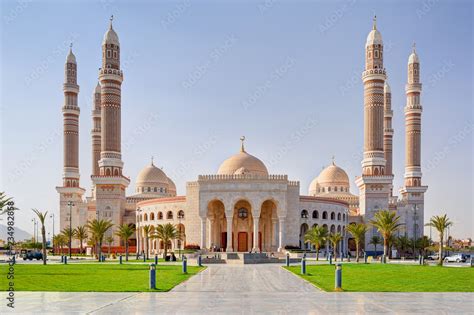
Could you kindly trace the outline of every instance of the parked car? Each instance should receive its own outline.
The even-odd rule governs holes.
[[[43,256],[41,252],[33,250],[22,250],[21,252],[21,256],[23,259],[24,260],[31,260],[35,259],[39,260],[43,259]]]
[[[449,256],[444,259],[445,262],[465,262],[466,260],[466,259],[465,255],[461,254],[455,254],[450,256]]]
[[[432,260],[437,261],[439,259],[439,255],[438,254],[434,254],[432,255],[428,255],[426,259],[428,260]]]

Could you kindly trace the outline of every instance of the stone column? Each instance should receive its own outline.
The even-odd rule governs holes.
[[[212,232],[213,234],[212,226],[214,223],[214,219],[208,219],[208,248],[211,249],[213,245]]]
[[[273,251],[278,242],[278,235],[277,231],[278,223],[278,219],[274,218],[272,218],[272,229],[271,246]]]
[[[283,243],[284,235],[285,227],[284,229],[285,219],[283,218],[279,218],[279,245],[278,250],[279,252],[283,251]]]
[[[259,252],[260,251],[259,246],[259,217],[253,217],[253,236],[254,234],[253,241],[253,249],[251,249],[255,252]]]
[[[206,218],[201,217],[200,219],[201,221],[201,234],[200,245],[201,249],[204,249],[206,246]]]
[[[233,219],[232,217],[228,217],[226,218],[227,222],[227,245],[226,252],[231,252],[233,251],[232,236],[232,225]]]

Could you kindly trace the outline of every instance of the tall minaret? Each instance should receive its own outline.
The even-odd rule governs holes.
[[[384,150],[384,133],[385,99],[384,88],[386,77],[386,73],[383,62],[383,43],[381,34],[378,30],[376,24],[376,19],[374,16],[373,27],[371,31],[368,35],[365,47],[365,69],[362,74],[362,78],[364,86],[364,150],[362,164],[362,175],[355,180],[360,192],[359,199],[359,206],[360,212],[364,217],[364,221],[367,222],[373,217],[376,212],[385,209],[389,209],[389,200],[393,176],[386,173],[386,162]],[[368,243],[372,235],[376,233],[374,230],[370,229],[366,236],[366,249],[368,249]]]
[[[92,141],[92,175],[100,175],[99,167],[99,163],[101,151],[101,88],[98,82],[93,94],[93,104],[94,104],[92,112],[93,126],[91,131]]]
[[[64,159],[63,176],[63,185],[55,188],[60,195],[60,228],[61,230],[67,227],[72,223],[73,228],[84,223],[80,215],[80,209],[82,206],[82,200],[85,190],[80,187],[79,180],[80,176],[79,171],[79,121],[80,109],[78,105],[78,99],[79,87],[77,83],[77,66],[76,59],[72,51],[72,44],[67,56],[65,66],[65,81],[63,85],[64,99],[64,104],[62,108],[63,118],[63,155]],[[69,219],[71,214],[72,220]]]
[[[422,106],[420,100],[422,86],[420,82],[420,65],[419,58],[413,44],[413,50],[408,59],[408,80],[405,90],[406,90],[407,102],[405,108],[405,185],[400,191],[402,196],[402,200],[406,206],[407,216],[405,219],[408,233],[410,237],[418,238],[423,235],[424,217],[424,194],[427,190],[428,186],[422,186],[421,180],[422,176],[421,169],[421,124]]]
[[[113,17],[111,17],[109,28],[105,33],[102,44],[102,66],[99,71],[101,115],[100,120],[101,147],[100,160],[98,161],[99,169],[99,174],[92,175],[96,202],[96,212],[99,219],[104,218],[111,221],[116,226],[122,223],[122,219],[125,213],[125,208],[126,202],[125,191],[131,181],[122,174],[123,164],[121,154],[121,85],[123,80],[123,76],[120,66],[120,45],[118,36],[113,27],[112,23]],[[115,240],[114,244],[118,246],[120,239],[114,235]],[[109,231],[109,235],[113,235],[113,231]]]
[[[394,131],[392,127],[392,123],[393,111],[391,105],[391,90],[389,85],[387,81],[385,81],[384,90],[384,149],[384,157],[386,161],[385,172],[388,175],[393,175],[392,162],[392,145]]]

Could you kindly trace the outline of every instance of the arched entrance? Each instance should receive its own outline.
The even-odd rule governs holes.
[[[261,237],[259,241],[259,248],[263,251],[269,252],[272,251],[276,251],[278,246],[277,243],[277,226],[278,222],[277,213],[277,207],[276,203],[272,200],[267,200],[262,203],[260,214],[259,225],[259,229]]]
[[[227,245],[227,226],[225,212],[225,207],[222,201],[216,199],[209,202],[208,205],[208,211],[207,215],[208,221],[208,246],[211,251],[222,251],[226,249]]]
[[[246,252],[252,250],[253,234],[253,224],[252,209],[250,203],[246,200],[240,200],[234,205],[233,220],[233,225],[232,230],[234,231],[232,239],[232,248],[239,252]]]
[[[309,229],[308,224],[304,223],[303,223],[300,228],[300,240],[299,244],[301,249],[308,249],[309,247],[308,243],[305,243],[305,235]]]

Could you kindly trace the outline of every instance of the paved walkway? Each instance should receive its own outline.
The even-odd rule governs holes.
[[[260,313],[283,314],[301,314],[394,313],[413,314],[417,313],[446,314],[454,312],[458,314],[474,314],[474,293],[329,293],[321,291],[275,264],[261,265],[211,265],[203,272],[167,293],[82,293],[16,292],[16,313],[93,314],[149,314],[153,313],[168,314],[256,314]],[[5,314],[6,309],[2,301],[0,313]]]

